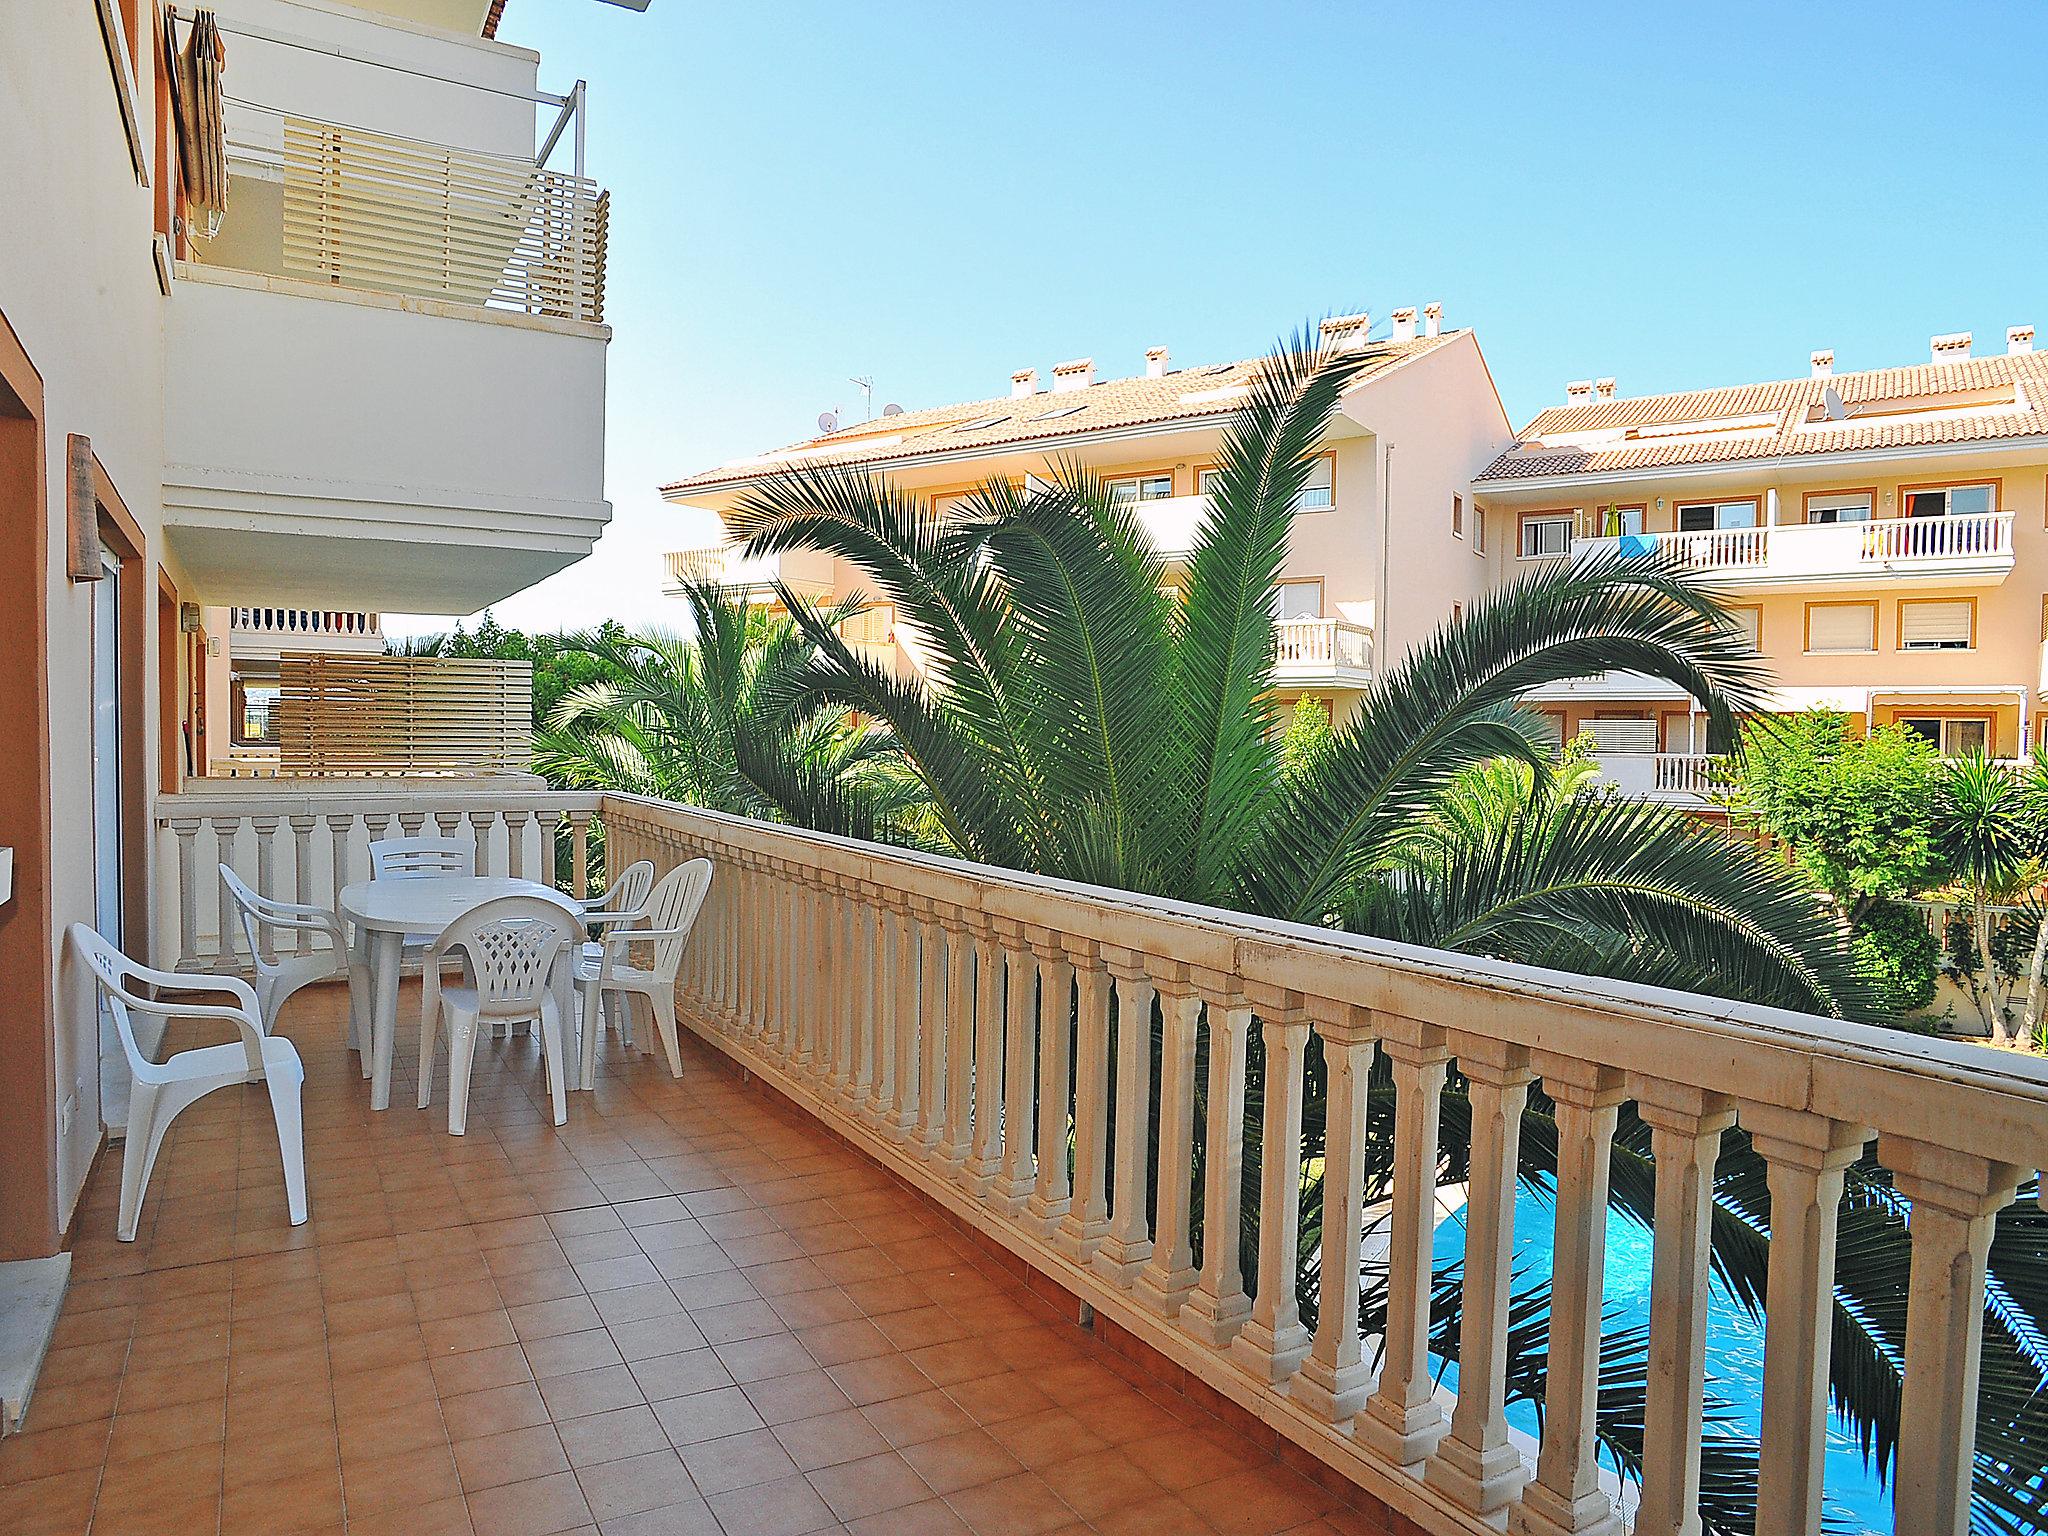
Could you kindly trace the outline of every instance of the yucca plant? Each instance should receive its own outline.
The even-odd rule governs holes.
[[[1209,509],[1175,600],[1160,594],[1169,574],[1131,508],[1073,464],[1023,487],[991,480],[940,520],[922,499],[879,476],[831,465],[792,469],[748,494],[736,516],[751,553],[820,549],[858,565],[919,636],[923,675],[902,678],[858,654],[791,592],[782,595],[815,651],[802,683],[816,701],[882,722],[930,802],[931,827],[945,849],[987,863],[1517,960],[1862,1018],[1872,1011],[1843,936],[1800,874],[1662,808],[1552,788],[1550,739],[1518,700],[1540,685],[1618,668],[1669,680],[1700,701],[1716,746],[1730,742],[1735,716],[1763,704],[1762,665],[1708,596],[1657,556],[1563,562],[1521,576],[1382,670],[1356,714],[1308,753],[1282,754],[1271,692],[1275,598],[1296,496],[1359,358],[1320,350],[1306,335],[1267,358],[1228,427]],[[1321,1056],[1308,1052],[1301,1298],[1313,1310],[1324,1110]],[[1716,1260],[1743,1305],[1760,1308],[1759,1228],[1731,1207],[1716,1219]],[[1601,1435],[1619,1465],[1640,1455],[1640,1409],[1627,1409],[1627,1340],[1619,1340],[1601,1405]],[[1616,1206],[1649,1220],[1646,1138],[1627,1120],[1616,1160]],[[1754,1497],[1735,1446],[1708,1514],[1714,1530],[1741,1530]],[[1540,1092],[1529,1107],[1523,1176],[1538,1186],[1554,1172],[1555,1136]],[[1247,1098],[1246,1213],[1255,1213],[1263,1060],[1254,1031]],[[1368,1122],[1369,1190],[1391,1178],[1391,1103],[1383,1077]],[[1456,1177],[1468,1115],[1456,1074],[1445,1094],[1441,1173]],[[1490,807],[1475,802],[1472,776],[1496,774],[1511,763],[1525,788]],[[1896,1420],[1896,1391],[1849,1404],[1868,1423]],[[1836,1370],[1837,1399],[1872,1388],[1873,1371]],[[1854,1277],[1843,1277],[1837,1328],[1858,1328]],[[1737,1143],[1723,1166],[1760,1179],[1760,1162]],[[1541,1364],[1524,1359],[1519,1391],[1540,1393]],[[1239,1240],[1254,1274],[1255,1215]],[[1838,1357],[1867,1363],[1876,1348]]]

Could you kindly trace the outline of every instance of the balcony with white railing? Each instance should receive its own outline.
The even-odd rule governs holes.
[[[273,607],[235,607],[230,610],[230,652],[238,660],[270,660],[288,651],[313,651],[340,654],[382,654],[384,643],[380,614],[370,611]]]
[[[1705,805],[1716,784],[1716,766],[1723,759],[1705,753],[1684,753],[1600,751],[1593,758],[1598,774],[1595,786],[1612,785],[1620,794],[1683,806]]]
[[[1872,1144],[1913,1209],[1895,1490],[1900,1533],[1961,1532],[1967,1522],[1989,1221],[2048,1158],[2048,1068],[2031,1058],[1684,993],[1609,983],[969,864],[619,795],[334,786],[277,793],[168,795],[157,806],[159,960],[209,970],[241,962],[212,865],[225,859],[268,895],[321,902],[361,872],[370,837],[425,832],[475,839],[481,869],[582,886],[599,825],[606,867],[709,858],[715,875],[678,977],[679,1008],[699,1051],[680,1084],[606,1050],[595,1110],[559,1134],[515,1091],[500,1112],[532,1160],[637,1126],[665,1149],[682,1126],[690,1173],[735,1139],[697,1121],[728,1090],[700,1070],[718,1059],[836,1139],[795,1149],[822,1184],[786,1196],[821,1208],[816,1230],[775,1205],[799,1239],[704,1261],[831,1286],[834,1233],[857,1234],[829,1204],[856,1155],[931,1215],[891,1226],[902,1271],[944,1233],[965,1234],[993,1273],[1060,1307],[1064,1321],[1038,1323],[1040,1361],[1060,1338],[1083,1341],[1183,1425],[1217,1413],[1232,1446],[1272,1445],[1359,1504],[1329,1519],[1466,1536],[1521,1530],[1693,1530],[1705,1411],[1700,1364],[1712,1289],[1705,1217],[1724,1131],[1738,1125],[1767,1162],[1773,1208],[1799,1215],[1771,1247],[1762,1344],[1760,1499],[1777,1536],[1819,1533],[1836,1218],[1844,1164]],[[1592,1432],[1610,1232],[1639,1254],[1649,1295],[1645,1460],[1625,1482],[1602,1462]],[[1544,1409],[1533,1430],[1510,1424],[1505,1390],[1518,1209],[1535,1200],[1553,1229]],[[1647,1231],[1609,1206],[1609,1143],[1626,1102],[1653,1128],[1654,1218]],[[1522,1105],[1537,1082],[1555,1108],[1560,1176],[1554,1195],[1523,1182]],[[1432,1293],[1445,1283],[1461,1290],[1460,1373],[1453,1391],[1432,1351]],[[1300,1128],[1311,1081],[1326,1086],[1328,1132],[1317,1167],[1305,1166]],[[1438,1110],[1453,1067],[1473,1112],[1449,1155]],[[1447,1196],[1463,1209],[1462,1261],[1447,1271],[1433,1251]],[[355,1074],[326,1072],[324,1123],[354,1124]],[[1044,1445],[1033,1460],[1055,1487],[1098,1439]],[[1262,1533],[1301,1529],[1301,1515],[1242,1508],[1225,1528]],[[974,1266],[947,1247],[915,1302],[953,1294],[939,1282]],[[908,1348],[887,1323],[859,1329],[868,1356]],[[814,1349],[853,1343],[820,1312]],[[1258,1104],[1248,1105],[1252,1035],[1261,1043]],[[515,1040],[488,1053],[529,1074]],[[1318,1305],[1311,1325],[1297,1299],[1304,1272]]]
[[[1368,627],[1345,620],[1330,618],[1287,618],[1276,621],[1273,681],[1280,686],[1324,685],[1363,688],[1371,681],[1372,635]]]
[[[2014,565],[2013,513],[2004,511],[1918,518],[1893,518],[1820,524],[1793,524],[1573,539],[1572,556],[1660,554],[1717,585],[1743,589],[1821,585],[1836,587],[1881,586],[1915,576],[1957,585],[1992,585],[2005,579]]]
[[[398,611],[473,612],[587,555],[610,514],[603,493],[605,327],[603,317],[608,199],[581,168],[582,86],[538,101],[561,105],[542,154],[463,147],[232,100],[226,113],[230,203],[219,234],[178,264],[166,310],[165,509],[167,537],[208,602],[331,606],[337,599]],[[577,165],[562,171],[544,162],[572,125]]]
[[[686,585],[708,583],[746,591],[756,601],[770,600],[777,582],[806,598],[819,599],[833,592],[833,563],[831,555],[812,550],[788,550],[773,554],[749,557],[732,544],[714,544],[669,551],[664,557],[665,574],[664,595],[680,598]]]

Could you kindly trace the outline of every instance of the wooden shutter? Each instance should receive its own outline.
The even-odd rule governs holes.
[[[1807,650],[1817,652],[1857,652],[1875,650],[1875,604],[1853,603],[1849,604],[1812,604],[1807,609]]]
[[[1973,606],[1968,599],[1902,601],[1900,608],[1900,643],[1904,649],[1924,649],[1966,647],[1973,641]]]
[[[280,657],[276,729],[282,776],[417,775],[475,775],[526,772],[531,760],[532,668],[529,662],[462,658],[371,656],[288,653]]]

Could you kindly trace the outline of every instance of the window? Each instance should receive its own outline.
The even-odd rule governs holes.
[[[1974,602],[1965,598],[1932,600],[1913,599],[1901,600],[1899,607],[1899,649],[1915,651],[1971,648],[1974,638]]]
[[[1935,745],[1944,756],[1959,757],[1989,754],[1989,721],[1982,717],[1966,718],[1930,716],[1901,717],[1898,724]]]
[[[1221,471],[1219,467],[1211,466],[1198,469],[1196,477],[1198,494],[1209,495],[1217,488]]]
[[[1033,421],[1048,421],[1071,416],[1087,409],[1084,403],[1047,410],[1032,418]]]
[[[1739,634],[1753,650],[1761,652],[1761,628],[1762,610],[1760,606],[1731,607],[1725,611],[1728,626]]]
[[[1323,585],[1320,579],[1282,581],[1276,587],[1276,616],[1279,620],[1320,618],[1322,614]]]
[[[1107,480],[1105,484],[1112,497],[1120,503],[1126,503],[1171,498],[1173,494],[1172,474],[1164,474],[1121,477]]]
[[[1596,751],[1601,753],[1654,754],[1658,749],[1658,726],[1655,720],[1639,716],[1597,716],[1584,720],[1581,732],[1591,737]]]
[[[1736,501],[1689,503],[1680,504],[1677,509],[1677,528],[1683,532],[1707,531],[1717,529],[1753,528],[1757,525],[1757,502],[1753,499]]]
[[[1486,546],[1486,509],[1476,503],[1473,508],[1473,544],[1475,554],[1484,555]]]
[[[1643,531],[1645,507],[1639,505],[1615,505],[1599,508],[1595,518],[1601,537],[1640,535]]]
[[[929,505],[932,516],[939,518],[944,518],[952,515],[967,503],[973,493],[969,492],[958,492],[934,495],[930,498]]]
[[[967,432],[986,429],[1001,424],[1010,418],[1006,415],[993,415],[957,425],[953,430],[957,432]]]
[[[1325,454],[1316,460],[1303,487],[1294,501],[1293,510],[1298,513],[1328,510],[1334,505],[1334,454]]]
[[[1957,516],[1986,513],[1996,510],[1996,486],[1990,483],[1938,487],[1907,488],[1903,493],[1906,517]]]
[[[837,627],[841,638],[851,645],[884,645],[893,643],[895,612],[892,605],[883,604],[869,608],[842,621]]]
[[[1461,495],[1454,494],[1452,500],[1452,507],[1451,526],[1454,537],[1463,538],[1463,499]]]
[[[280,691],[279,681],[276,676],[236,673],[231,679],[231,739],[235,746],[273,746],[278,744],[276,706]]]
[[[1874,651],[1877,605],[1873,603],[1809,603],[1806,608],[1806,650],[1810,653],[1853,653]]]
[[[1567,513],[1524,516],[1521,524],[1520,557],[1524,559],[1549,558],[1568,554],[1573,526],[1573,515]]]
[[[1806,519],[1809,524],[1827,524],[1869,521],[1872,515],[1873,492],[1864,490],[1849,492],[1810,494],[1805,497]]]

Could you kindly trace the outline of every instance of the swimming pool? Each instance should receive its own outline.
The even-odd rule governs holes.
[[[1752,1316],[1715,1281],[1711,1293],[1705,1369],[1707,1394],[1722,1400],[1734,1429],[1754,1436],[1759,1428],[1764,1346],[1763,1318]],[[1853,1434],[1840,1422],[1831,1420],[1824,1473],[1825,1503],[1830,1529],[1862,1536],[1883,1536],[1893,1530],[1891,1493],[1864,1462]],[[1608,1225],[1604,1286],[1604,1312],[1610,1328],[1648,1325],[1653,1242],[1649,1231],[1617,1211]],[[1534,1190],[1525,1182],[1517,1191],[1513,1268],[1516,1290],[1549,1282],[1555,1211],[1547,1190]],[[1433,1257],[1439,1270],[1462,1259],[1465,1239],[1463,1209],[1438,1225]],[[1534,1436],[1538,1429],[1534,1404],[1511,1403],[1507,1414],[1514,1427]],[[1446,1382],[1456,1388],[1456,1364],[1444,1366]]]

